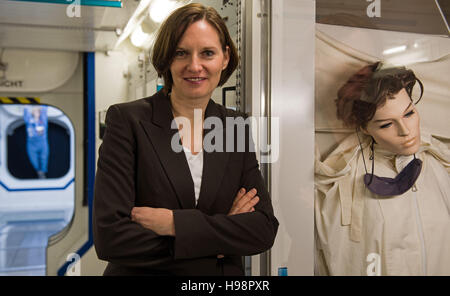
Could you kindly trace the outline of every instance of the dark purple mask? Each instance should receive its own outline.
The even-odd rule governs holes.
[[[361,143],[359,140],[360,145],[363,159],[364,166],[366,173],[364,176],[364,182],[367,188],[372,192],[380,196],[386,197],[400,195],[404,193],[413,187],[420,174],[422,166],[422,161],[414,156],[414,158],[395,178],[381,177],[374,175],[374,152],[373,147],[374,141],[372,141],[371,148],[371,154],[370,158],[372,161],[372,172],[368,174]],[[358,141],[360,136],[357,133]]]
[[[379,177],[373,174],[366,173],[364,176],[364,182],[367,188],[372,192],[378,195],[383,196],[391,196],[400,195],[404,193],[410,189],[415,183],[420,174],[422,166],[422,162],[420,159],[414,158],[395,178]]]

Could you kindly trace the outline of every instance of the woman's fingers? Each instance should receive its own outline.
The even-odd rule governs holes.
[[[238,192],[233,202],[232,207],[229,212],[228,215],[232,215],[236,214],[238,209],[237,206],[238,202],[245,196],[246,192],[245,188],[241,188]]]
[[[131,213],[131,220],[135,222],[137,222],[138,221],[139,209],[140,208],[134,207],[133,206]]]
[[[259,197],[257,196],[255,196],[240,208],[240,212],[242,213],[251,212],[253,208],[254,211],[254,207],[259,201]]]
[[[242,208],[250,201],[256,196],[257,192],[258,191],[254,188],[249,191],[237,202],[236,207],[237,209],[241,209]]]
[[[245,194],[246,192],[245,188],[241,188],[238,192],[233,202],[233,206],[235,206]]]
[[[233,203],[231,210],[230,209],[229,215],[233,215],[243,213],[251,212],[252,208],[254,212],[254,207],[259,201],[259,197],[256,196],[257,190],[254,188],[246,193],[245,194],[245,190],[241,189],[238,193]]]

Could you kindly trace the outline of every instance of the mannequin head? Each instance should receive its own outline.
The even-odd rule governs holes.
[[[367,123],[365,128],[361,128],[362,132],[372,137],[379,147],[400,155],[410,155],[416,153],[420,145],[420,118],[414,104],[405,90],[404,88],[394,95],[393,99],[386,100],[385,104],[377,109],[372,119]]]
[[[336,101],[338,118],[344,121],[347,126],[355,128],[372,137],[379,147],[401,155],[410,155],[416,153],[420,144],[420,119],[411,96],[413,87],[417,79],[412,71],[401,67],[379,70],[380,62],[364,67],[351,77],[338,91],[338,97]]]

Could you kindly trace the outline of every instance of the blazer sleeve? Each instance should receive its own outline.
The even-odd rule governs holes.
[[[271,248],[274,242],[279,223],[274,215],[270,198],[262,177],[256,157],[254,150],[245,152],[244,161],[244,169],[242,173],[240,185],[248,190],[256,188],[260,200],[256,206],[254,212],[238,214],[229,216],[224,214],[208,215],[196,209],[186,209],[174,210],[174,221],[176,234],[174,244],[174,255],[175,259],[183,259],[217,255],[217,254],[246,256],[261,253]],[[254,146],[250,136],[248,136],[250,144]],[[197,242],[206,242],[200,244]]]
[[[135,203],[135,153],[136,141],[130,124],[126,119],[117,105],[113,105],[108,110],[106,117],[106,129],[102,144],[100,148],[95,183],[93,213],[93,229],[95,249],[99,258],[117,264],[134,267],[156,267],[164,263],[172,257],[170,253],[173,245],[173,238],[159,236],[155,233],[131,221],[130,213]]]

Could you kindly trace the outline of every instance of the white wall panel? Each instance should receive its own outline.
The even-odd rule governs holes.
[[[313,161],[314,149],[314,45],[315,23],[315,0],[278,0],[272,2],[272,120],[277,117],[279,121],[279,159],[272,164],[272,196],[275,214],[280,223],[278,234],[271,253],[271,275],[277,275],[278,267],[288,267],[288,275],[313,275],[313,240],[314,223],[313,215],[314,191],[313,177],[314,165]]]

